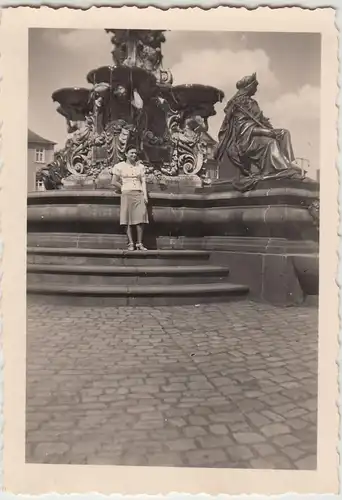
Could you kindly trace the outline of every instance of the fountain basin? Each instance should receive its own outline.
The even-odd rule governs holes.
[[[161,92],[166,96],[172,97],[173,103],[180,109],[188,107],[196,106],[200,104],[211,104],[213,105],[218,102],[221,102],[224,96],[223,92],[215,87],[201,84],[183,84],[174,86],[168,89],[165,89]]]
[[[132,89],[138,89],[143,98],[151,96],[156,89],[157,82],[155,76],[142,68],[125,66],[104,66],[90,71],[87,76],[87,81],[93,85],[104,83],[109,84],[111,89],[119,85],[126,87],[128,86]]]
[[[52,98],[54,102],[58,102],[60,105],[58,112],[64,116],[67,116],[70,120],[75,121],[80,120],[84,120],[86,115],[91,111],[91,107],[90,98],[91,93],[90,89],[84,88],[74,87],[69,88],[62,88],[57,90],[52,94]]]

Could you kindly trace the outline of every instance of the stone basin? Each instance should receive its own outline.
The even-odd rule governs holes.
[[[208,106],[208,109],[215,104],[222,101],[224,94],[221,90],[211,86],[198,84],[185,84],[173,86],[172,88],[163,90],[164,95],[169,98],[171,97],[174,104],[178,109],[182,109],[188,107]],[[211,112],[208,116],[215,113]]]
[[[216,192],[211,188],[197,188],[193,186],[190,193],[187,185],[182,193],[180,184],[175,184],[173,193],[171,185],[166,192],[156,190],[153,184],[148,184],[149,198],[149,208],[151,221],[150,228],[158,234],[176,234],[183,237],[216,235],[214,236],[284,238],[296,241],[308,240],[318,242],[318,233],[309,210],[310,205],[317,199],[318,195],[314,185],[296,182],[283,187],[278,183],[274,183],[274,188],[263,187],[244,193],[231,190]],[[111,190],[86,189],[82,190],[64,190],[28,193],[28,227],[37,230],[53,230],[56,225],[75,225],[86,233],[91,232],[97,228],[102,232],[111,233],[119,229],[119,217],[120,195]]]
[[[154,75],[139,67],[119,66],[104,66],[92,70],[88,73],[87,80],[90,84],[94,85],[102,83],[108,83],[112,89],[113,88],[119,85],[123,85],[124,87],[131,86],[133,90],[135,87],[143,98],[148,96],[156,90],[156,79]]]
[[[79,87],[71,87],[69,88],[62,88],[55,91],[52,95],[53,101],[59,103],[60,105],[58,112],[63,115],[67,115],[69,119],[75,121],[80,120],[84,120],[86,114],[91,111],[90,94],[90,89]]]

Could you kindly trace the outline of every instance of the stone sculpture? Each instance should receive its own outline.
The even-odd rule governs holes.
[[[240,179],[233,182],[236,188],[243,191],[254,188],[260,180],[292,178],[303,179],[303,173],[296,164],[291,142],[289,130],[274,128],[269,119],[264,116],[257,101],[253,97],[257,91],[258,83],[255,73],[240,80],[236,83],[237,92],[228,102],[225,108],[225,116],[219,134],[219,141],[215,156],[219,162],[223,161],[226,154],[228,159],[238,170],[240,174]]]
[[[51,176],[56,176],[59,168],[60,186],[72,185],[73,179],[84,179],[87,186],[91,178],[95,187],[98,176],[106,175],[109,167],[123,159],[127,146],[133,144],[139,149],[148,174],[160,181],[161,177],[193,176],[206,183],[206,149],[201,136],[207,129],[208,117],[215,114],[214,104],[223,99],[223,92],[213,87],[202,85],[173,85],[172,73],[162,68],[162,45],[165,41],[164,31],[158,30],[124,30],[108,29],[114,47],[112,53],[114,65],[102,67],[91,71],[86,78],[93,88],[72,88],[60,89],[53,94],[53,99],[59,103],[58,112],[66,118],[68,136],[65,146],[51,166]],[[45,168],[42,176],[46,189],[56,189],[57,184],[49,176],[49,169]]]

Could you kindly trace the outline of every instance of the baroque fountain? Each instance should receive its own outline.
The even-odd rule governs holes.
[[[140,30],[105,30],[111,34],[113,65],[98,68],[88,72],[87,79],[92,88],[65,88],[55,91],[52,97],[58,104],[58,111],[66,120],[68,135],[65,147],[56,154],[55,161],[40,173],[46,189],[93,187],[105,189],[110,183],[109,167],[122,160],[128,145],[134,144],[139,150],[150,182],[162,183],[169,178],[192,180],[199,186],[210,182],[206,175],[206,143],[202,139],[203,131],[208,131],[208,118],[216,113],[213,105],[223,99],[223,92],[213,87],[202,85],[172,85],[173,79],[170,71],[162,69],[162,43],[166,41],[163,31]]]
[[[250,293],[250,297],[284,305],[302,304],[307,298],[318,296],[318,257],[319,185],[305,179],[291,163],[291,148],[288,132],[275,130],[259,110],[256,118],[247,110],[241,116],[241,107],[257,85],[255,74],[237,82],[238,93],[227,104],[219,138],[218,161],[223,171],[226,167],[232,127],[251,119],[255,132],[267,136],[273,144],[286,144],[286,155],[279,159],[271,150],[270,168],[254,172],[252,162],[239,165],[234,149],[228,167],[236,173],[235,178],[211,183],[206,171],[207,153],[205,135],[210,117],[215,115],[215,105],[224,99],[223,91],[210,86],[195,84],[174,84],[171,72],[163,68],[162,44],[167,40],[163,30],[125,30],[107,29],[113,45],[111,65],[91,70],[87,76],[88,86],[83,88],[63,88],[55,91],[51,97],[58,105],[57,111],[65,119],[67,131],[65,147],[56,153],[52,163],[39,172],[47,190],[28,194],[28,293],[56,300],[107,301],[124,305],[190,303],[212,300],[229,300]],[[124,159],[126,148],[133,145],[138,149],[147,174],[149,223],[146,233],[148,252],[126,252],[124,235],[119,222],[120,196],[112,189],[110,167]],[[280,162],[290,165],[279,172]],[[233,114],[240,111],[240,119]],[[252,108],[258,104],[252,99]]]

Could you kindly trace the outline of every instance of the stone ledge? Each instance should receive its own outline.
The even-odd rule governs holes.
[[[249,290],[247,286],[226,283],[214,284],[191,285],[145,286],[91,286],[87,285],[77,286],[73,285],[65,286],[49,284],[43,285],[29,285],[27,289],[29,296],[33,296],[37,301],[41,297],[44,303],[89,306],[93,305],[108,306],[166,306],[196,304],[201,303],[224,302],[244,299],[248,294]]]
[[[183,257],[200,258],[208,258],[212,252],[226,251],[244,253],[300,254],[317,254],[319,250],[318,242],[310,240],[292,240],[284,238],[277,238],[242,236],[230,236],[224,235],[195,237],[187,236],[174,237],[170,236],[157,236],[155,243],[157,249],[152,249],[147,252],[133,252],[125,250],[126,242],[125,234],[57,232],[28,232],[28,253],[32,254],[49,255],[60,254],[80,256],[86,255],[95,256],[124,257],[129,259],[142,258],[148,258],[157,256],[175,259]]]
[[[230,273],[227,267],[211,265],[166,266],[126,266],[92,265],[65,265],[43,264],[27,264],[27,273],[50,274],[61,274],[104,275],[123,276],[127,275],[142,276],[157,276],[198,275],[202,276],[207,275],[226,275]]]
[[[42,247],[36,246],[38,247],[28,247],[27,252],[32,254],[49,255],[61,254],[65,255],[100,256],[107,256],[120,257],[122,256],[135,258],[139,257],[153,257],[151,256],[160,257],[209,257],[210,253],[204,250],[171,250],[164,249],[141,251],[132,251],[120,249],[92,248],[66,248]]]
[[[313,200],[319,198],[319,192],[314,190],[307,189],[305,185],[298,187],[275,187],[271,189],[257,189],[243,193],[237,191],[207,192],[205,190],[195,193],[172,193],[150,192],[149,195],[152,205],[182,205],[196,205],[200,207],[215,206],[216,204],[223,205],[243,206],[255,203],[268,205],[284,203],[300,199],[299,204],[303,205],[303,199]],[[50,191],[34,192],[28,193],[28,205],[39,205],[47,203],[59,205],[64,203],[68,204],[68,200],[78,200],[74,203],[108,204],[117,206],[120,202],[120,195],[114,191],[104,190],[84,190],[80,191],[64,190]]]
[[[282,187],[288,187],[293,188],[305,186],[305,188],[311,191],[319,192],[319,183],[316,181],[308,178],[303,180],[299,179],[276,179],[260,180],[257,185],[257,189],[272,189],[277,188],[281,182]],[[235,191],[235,188],[233,186],[233,181],[228,179],[221,179],[213,182],[211,186],[204,188],[209,192],[231,191]]]

